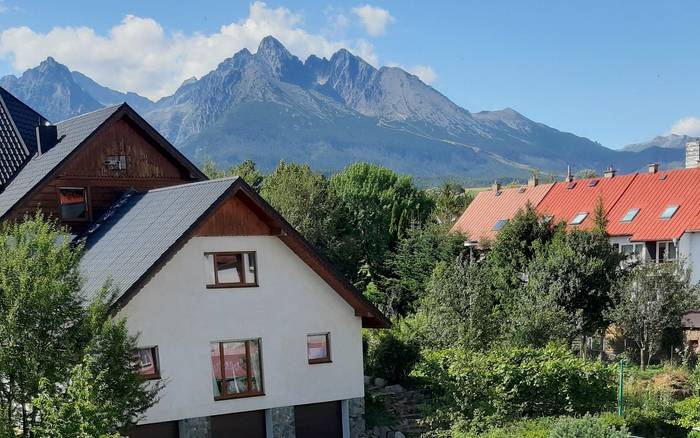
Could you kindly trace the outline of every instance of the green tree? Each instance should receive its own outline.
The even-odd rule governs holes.
[[[610,245],[604,233],[576,230],[568,231],[560,230],[549,244],[541,247],[529,267],[528,283],[527,288],[534,294],[553,297],[558,306],[565,310],[569,321],[575,333],[590,336],[605,328],[609,322],[605,317],[606,313],[615,306],[611,291],[621,274],[622,255]]]
[[[205,161],[202,167],[203,173],[210,179],[218,179],[228,177],[237,176],[243,178],[254,190],[259,191],[261,187],[264,177],[257,169],[256,164],[251,160],[247,160],[232,166],[225,170],[221,170],[214,161],[209,159]]]
[[[623,331],[625,336],[634,341],[640,351],[640,368],[645,369],[649,358],[659,347],[665,332],[681,330],[681,316],[684,312],[697,306],[699,301],[699,293],[697,285],[691,285],[689,272],[681,261],[672,263],[646,263],[635,266],[630,274],[619,281],[614,290],[618,304],[610,313],[611,318]]]
[[[247,160],[230,167],[226,172],[226,176],[237,176],[243,178],[254,190],[259,191],[261,188],[264,178],[261,172],[258,171],[255,163],[251,160]]]
[[[438,188],[427,191],[428,196],[432,199],[434,206],[432,213],[432,219],[439,224],[444,224],[451,225],[457,220],[466,209],[475,196],[472,192],[468,192],[461,186],[455,183],[446,182]]]
[[[400,176],[388,169],[367,163],[355,163],[331,178],[330,186],[340,203],[342,222],[345,228],[343,252],[345,256],[344,264],[347,271],[355,269],[355,272],[349,272],[351,278],[366,285],[367,281],[358,275],[359,267],[367,265],[371,281],[378,281],[388,252],[403,235],[411,223],[424,223],[432,210],[430,201],[426,195],[414,186],[411,178],[407,176]]]
[[[81,294],[81,278],[78,270],[83,247],[72,245],[69,234],[54,222],[46,220],[40,213],[32,217],[28,217],[21,223],[5,223],[0,230],[0,406],[5,424],[20,431],[23,437],[35,436],[34,430],[43,417],[33,402],[40,392],[40,382],[44,382],[43,387],[59,388],[68,386],[71,371],[88,351],[101,356],[105,364],[115,360],[112,355],[117,348],[127,351],[131,360],[135,351],[133,345],[102,341],[102,328],[108,321],[108,290],[107,286],[92,304],[86,303]],[[137,405],[139,401],[156,397],[141,380],[138,384],[120,386],[133,377],[133,365],[127,365],[109,367],[111,379],[120,384],[114,384],[115,392],[105,395],[105,401],[112,405],[127,404]]]
[[[337,255],[338,240],[336,236],[339,226],[337,206],[337,200],[329,187],[329,182],[323,175],[315,173],[306,165],[291,163],[286,163],[282,161],[272,173],[266,177],[260,194],[275,208],[311,243],[332,259],[336,259]]]
[[[469,349],[486,350],[500,334],[501,325],[496,308],[496,299],[490,286],[492,280],[488,266],[481,264],[466,264],[460,260],[454,260],[450,262],[440,262],[435,268],[427,287],[426,296],[421,300],[418,316],[422,323],[420,327],[422,340],[429,348],[445,348],[457,346]]]
[[[450,233],[445,225],[428,224],[422,227],[414,224],[407,229],[404,237],[398,243],[394,251],[389,254],[384,269],[387,273],[386,277],[381,281],[382,288],[386,291],[385,297],[386,301],[379,304],[390,314],[404,316],[415,312],[417,302],[424,294],[434,268],[438,262],[452,262],[461,254],[464,248],[463,244],[465,237],[458,233]]]
[[[597,172],[593,169],[582,169],[577,172],[574,176],[575,179],[582,179],[597,178],[598,176]]]

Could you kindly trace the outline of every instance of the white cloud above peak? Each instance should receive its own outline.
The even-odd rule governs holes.
[[[670,133],[680,135],[686,135],[694,137],[700,137],[700,118],[694,117],[686,117],[680,119],[673,124],[670,130]]]
[[[388,25],[395,22],[395,18],[385,9],[365,4],[366,5],[353,8],[352,11],[355,15],[359,17],[362,24],[368,34],[375,37],[384,34]]]
[[[255,51],[262,38],[270,34],[278,39],[293,53],[303,59],[312,54],[328,57],[341,48],[347,48],[375,66],[379,61],[371,43],[364,40],[331,39],[319,33],[312,33],[303,28],[303,16],[284,7],[270,8],[263,2],[257,1],[251,4],[246,18],[220,27],[219,31],[208,34],[198,33],[186,34],[179,32],[168,33],[155,19],[129,15],[105,34],[99,34],[91,27],[58,26],[45,33],[35,31],[26,26],[8,28],[0,32],[0,57],[9,60],[17,73],[33,67],[49,56],[66,65],[87,75],[102,84],[121,91],[134,91],[154,99],[173,93],[184,80],[193,76],[200,77],[212,70],[223,60],[244,48]]]

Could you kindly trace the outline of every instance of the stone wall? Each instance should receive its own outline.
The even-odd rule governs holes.
[[[179,438],[211,438],[211,425],[209,417],[200,417],[196,418],[192,418],[179,421]]]
[[[272,427],[272,438],[295,438],[295,413],[293,405],[288,407],[272,408],[270,411]]]
[[[364,398],[354,398],[348,400],[349,422],[350,438],[356,438],[364,436],[366,427],[364,416],[365,412],[365,402]]]

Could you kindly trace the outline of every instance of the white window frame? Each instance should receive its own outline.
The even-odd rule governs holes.
[[[679,256],[679,251],[678,244],[673,241],[656,241],[656,255],[655,260],[657,263],[664,262],[672,262],[677,260]],[[667,256],[663,259],[659,259],[660,250],[663,246],[665,249],[664,254]],[[668,258],[668,254],[670,253],[669,248],[672,244],[674,248],[673,258]]]

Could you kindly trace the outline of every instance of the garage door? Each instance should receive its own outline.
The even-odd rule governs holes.
[[[239,413],[215,416],[211,417],[212,438],[266,438],[265,419],[265,415],[264,411],[252,411]]]
[[[295,414],[296,438],[317,438],[321,437],[328,438],[342,438],[341,406],[339,401],[295,406]]]
[[[171,422],[165,422],[143,425],[137,426],[128,433],[129,438],[179,438],[178,422],[175,421]]]

